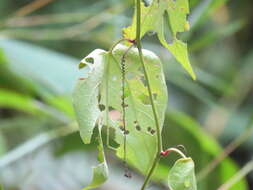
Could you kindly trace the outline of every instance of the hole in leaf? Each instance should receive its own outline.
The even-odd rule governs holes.
[[[124,175],[126,178],[132,178],[132,176],[131,172],[127,171],[126,171]]]
[[[150,31],[148,31],[147,34],[148,36],[152,36],[156,34],[156,32],[152,30]]]
[[[99,104],[99,107],[100,111],[104,111],[105,109],[105,105],[101,104]]]
[[[87,64],[82,62],[81,62],[78,67],[80,68],[78,69],[81,69],[87,66]]]
[[[94,59],[92,57],[88,57],[84,59],[86,60],[85,61],[88,63],[94,64]]]
[[[155,134],[156,131],[153,129],[152,128],[150,132],[152,135]]]
[[[110,105],[108,109],[110,110],[108,111],[117,110],[112,107]]]
[[[147,130],[149,132],[153,129],[150,127],[148,127]]]
[[[119,129],[122,131],[124,131],[124,127],[123,126],[119,126]]]
[[[138,125],[137,124],[136,129],[137,131],[141,131],[141,127]]]
[[[148,7],[152,2],[152,0],[142,0],[142,2],[143,2],[145,7]]]

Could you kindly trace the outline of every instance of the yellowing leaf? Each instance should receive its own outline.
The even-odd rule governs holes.
[[[188,55],[187,44],[177,39],[177,35],[179,32],[183,32],[189,29],[189,24],[186,18],[189,11],[189,7],[188,0],[154,0],[152,4],[146,7],[143,2],[141,5],[141,38],[149,31],[154,31],[156,32],[161,43],[165,48],[167,48],[176,59],[191,76],[194,80],[196,77],[191,67]],[[132,40],[136,40],[136,9],[135,14],[133,20],[132,25],[127,28],[123,29],[123,34],[124,38]],[[169,22],[169,24],[173,38],[172,44],[168,44],[165,38],[164,29],[165,22]],[[168,16],[168,21],[163,20],[166,13]]]

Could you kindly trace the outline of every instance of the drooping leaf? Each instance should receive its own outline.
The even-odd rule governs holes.
[[[99,126],[98,129],[98,133],[97,137],[98,143],[98,160],[100,164],[93,168],[93,173],[92,182],[86,187],[82,190],[88,190],[96,188],[103,184],[108,178],[109,173],[108,171],[108,167],[105,159],[103,143],[101,135],[101,126]]]
[[[105,63],[104,58],[105,51],[99,50],[95,50],[85,58],[82,60],[81,65],[89,67],[90,71],[87,78],[80,78],[76,86],[73,96],[73,103],[80,129],[80,133],[83,141],[86,145],[87,144],[91,143],[93,133],[95,128],[98,123],[98,120],[101,115],[98,105],[99,99],[99,89],[102,79],[103,79]],[[96,188],[102,184],[107,180],[108,176],[108,169],[104,155],[103,144],[101,136],[101,127],[99,124],[98,130],[98,134],[96,138],[94,138],[98,140],[98,150],[99,152],[98,157],[99,165],[93,168],[93,173],[92,182],[86,187],[82,190],[87,190]],[[90,58],[95,61],[90,62]]]
[[[91,141],[92,134],[99,116],[100,112],[98,105],[99,87],[103,79],[105,63],[104,54],[105,56],[105,51],[99,50],[95,50],[85,58],[82,60],[81,64],[85,64],[91,69],[87,78],[81,78],[78,82],[74,91],[73,96],[73,103],[75,111],[80,128],[80,132],[83,142],[88,145]],[[94,58],[94,63],[90,63],[88,58]]]
[[[191,76],[194,80],[196,78],[189,61],[188,55],[187,44],[177,39],[177,34],[185,31],[189,30],[189,24],[186,18],[189,11],[189,7],[188,0],[161,0],[163,1],[154,0],[151,5],[146,7],[143,2],[141,5],[141,38],[149,31],[154,31],[156,32],[161,43],[164,47],[168,49],[177,60]],[[136,9],[135,14],[133,20],[132,25],[124,29],[123,32],[124,38],[132,40],[136,39]],[[170,44],[167,43],[165,36],[165,23],[169,24],[173,39],[173,42]],[[168,20],[163,19],[165,14],[168,18]]]
[[[115,139],[119,146],[116,152],[118,157],[123,158],[124,152],[123,146],[124,136],[123,131],[120,129],[122,125],[122,89],[121,78],[122,80],[121,60],[128,47],[122,45],[118,45],[111,54],[100,50],[95,50],[82,61],[82,66],[88,66],[90,69],[90,75],[85,79],[79,80],[74,93],[74,106],[80,128],[81,136],[85,143],[90,143],[91,138],[95,125],[99,118],[102,118],[102,125],[110,127],[115,130]],[[125,64],[126,68],[125,73],[126,78],[125,89],[126,128],[130,132],[127,136],[127,162],[144,174],[147,172],[154,158],[156,151],[157,144],[156,139],[156,129],[151,106],[149,99],[147,88],[137,49],[131,49],[127,55]],[[159,118],[159,123],[162,128],[167,102],[167,90],[161,63],[156,55],[149,51],[143,50],[144,58],[156,107]]]
[[[168,179],[168,183],[170,190],[197,190],[196,180],[194,167],[194,163],[192,159],[190,158],[182,158],[177,160],[172,168],[170,169]]]

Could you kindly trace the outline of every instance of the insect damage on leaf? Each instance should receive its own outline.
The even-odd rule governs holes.
[[[187,20],[187,16],[189,13],[189,4],[188,0],[159,0],[161,1],[154,0],[149,6],[145,6],[143,2],[141,5],[141,38],[150,31],[156,32],[161,43],[165,48],[167,48],[176,59],[191,76],[194,80],[196,78],[195,74],[190,64],[188,56],[187,44],[186,44],[177,38],[177,34],[189,30],[190,26]],[[134,14],[132,25],[124,29],[123,30],[123,34],[124,38],[132,40],[136,39],[136,10],[135,11],[135,16]],[[165,38],[165,25],[169,24],[173,38],[173,42],[170,44],[168,44]],[[163,18],[167,15],[167,19]]]
[[[84,80],[79,80],[74,91],[74,106],[80,128],[81,137],[85,143],[90,143],[92,134],[98,120],[101,120],[101,125],[115,129],[115,141],[119,146],[116,151],[117,156],[123,160],[124,154],[124,149],[123,145],[124,139],[124,134],[127,135],[127,162],[144,174],[146,174],[156,152],[157,143],[156,138],[153,134],[155,133],[155,122],[153,116],[152,108],[150,102],[142,98],[148,96],[148,92],[142,80],[143,73],[137,49],[131,49],[126,56],[125,61],[126,69],[125,94],[122,94],[122,86],[121,81],[122,73],[120,63],[122,57],[128,48],[127,46],[117,45],[112,53],[99,50],[95,50],[86,57],[93,57],[93,63],[87,62],[86,58],[82,61],[90,68],[89,76]],[[144,58],[147,65],[147,71],[150,78],[150,84],[156,100],[156,106],[159,117],[160,126],[163,126],[165,112],[167,104],[167,89],[163,73],[162,64],[155,54],[147,50],[143,50]],[[126,114],[126,130],[124,130],[122,120],[122,95],[125,98],[124,107]],[[151,131],[142,130],[149,126]]]
[[[128,48],[127,46],[117,45],[111,55],[108,55],[107,59],[106,74],[103,82],[101,86],[101,94],[107,94],[101,97],[101,102],[108,107],[113,107],[117,110],[122,113],[123,109],[122,104],[122,95],[125,99],[124,104],[126,119],[127,149],[127,162],[140,171],[145,174],[149,168],[156,150],[156,138],[152,134],[140,129],[146,126],[150,126],[154,131],[155,125],[151,104],[149,101],[146,101],[142,98],[148,96],[148,92],[142,78],[144,74],[141,65],[137,49],[133,48],[129,51],[125,57],[125,73],[126,77],[125,82],[125,94],[122,94],[122,88],[121,79],[122,73],[120,64],[123,55],[124,55]],[[156,105],[158,112],[161,117],[159,119],[160,125],[162,126],[167,103],[167,90],[162,68],[162,65],[156,55],[149,51],[143,49],[144,56],[147,66],[148,74],[151,80],[151,87],[156,95]],[[116,142],[121,145],[117,150],[117,156],[123,159],[124,155],[124,149],[123,144],[124,140],[122,131],[123,127],[118,127],[123,125],[122,120],[113,121],[109,120],[110,126],[116,129],[115,138]],[[159,78],[155,77],[159,74]],[[141,154],[139,150],[142,150]]]
[[[80,78],[77,83],[73,95],[73,103],[76,114],[81,136],[84,143],[87,144],[91,143],[92,137],[93,134],[98,134],[94,139],[98,139],[98,158],[99,164],[93,168],[93,173],[92,182],[86,187],[82,190],[88,190],[93,189],[101,185],[107,180],[108,176],[108,170],[107,165],[104,154],[103,144],[101,136],[101,123],[98,123],[101,112],[104,108],[103,104],[99,104],[100,99],[99,88],[104,72],[103,56],[106,52],[102,50],[96,50],[87,56],[90,59],[83,59],[79,67],[80,68],[87,66],[89,67],[89,73],[88,77],[84,79]],[[96,127],[98,128],[98,132],[94,133]]]

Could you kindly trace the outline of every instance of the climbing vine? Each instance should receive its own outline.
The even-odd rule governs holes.
[[[194,164],[191,158],[186,157],[180,150],[174,147],[163,150],[161,133],[164,120],[167,102],[167,89],[164,77],[162,65],[158,57],[152,52],[142,48],[141,39],[148,31],[154,31],[157,35],[162,45],[169,50],[176,59],[191,76],[195,80],[195,75],[191,67],[188,56],[187,45],[177,38],[177,33],[185,31],[189,29],[189,24],[186,18],[189,11],[188,0],[153,0],[151,4],[146,6],[141,0],[135,0],[135,11],[132,23],[129,27],[123,29],[123,38],[120,40],[108,51],[97,49],[92,52],[82,60],[79,66],[80,69],[85,68],[88,72],[88,76],[79,79],[73,94],[74,106],[80,128],[80,133],[84,143],[88,144],[94,141],[98,144],[98,157],[99,165],[93,168],[93,178],[91,183],[83,190],[93,189],[103,184],[108,178],[108,169],[104,151],[104,146],[113,149],[118,157],[123,160],[126,170],[124,175],[130,178],[131,174],[127,167],[135,168],[145,176],[144,183],[140,189],[144,190],[152,178],[156,180],[155,170],[159,164],[160,158],[168,155],[172,152],[177,153],[181,158],[176,161],[174,165],[162,179],[167,181],[168,185],[171,190],[197,190],[194,169]],[[171,35],[173,40],[172,43],[167,43],[164,30],[166,26],[169,26]],[[102,136],[103,128],[107,128],[106,133],[107,139],[104,143]],[[118,144],[112,146],[109,139],[113,140]]]

